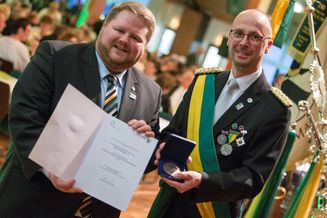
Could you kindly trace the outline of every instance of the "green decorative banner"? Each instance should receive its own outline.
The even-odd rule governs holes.
[[[308,51],[311,46],[310,31],[308,21],[308,16],[305,16],[301,23],[300,27],[297,31],[296,36],[292,42],[290,46],[288,51],[291,56],[293,56],[294,59],[299,62],[303,61],[304,58]],[[327,19],[326,20],[327,10],[327,0],[318,0],[320,1],[315,1],[312,6],[315,8],[313,15],[314,24],[314,28],[316,33],[316,36],[318,36],[320,31]]]
[[[90,2],[90,0],[87,0],[84,5],[80,14],[76,22],[76,27],[78,28],[82,26],[87,20],[89,16],[88,9]]]
[[[245,0],[231,0],[227,1],[227,12],[235,16],[236,15],[242,11],[246,8],[246,5],[247,1]],[[217,7],[219,7],[218,5]]]

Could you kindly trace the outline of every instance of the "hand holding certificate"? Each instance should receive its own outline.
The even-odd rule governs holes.
[[[142,134],[139,134],[125,123],[116,118],[109,116],[101,109],[74,88],[69,85],[65,91],[52,116],[43,131],[40,137],[29,157],[48,171],[65,180],[76,179],[76,186],[80,187],[87,193],[121,210],[126,210],[133,193],[142,175],[154,149],[157,143],[157,139],[151,138],[150,140]],[[83,107],[79,106],[83,103]]]
[[[87,193],[113,206],[122,210],[126,210],[129,202],[136,187],[141,178],[147,164],[156,145],[157,140],[153,138],[149,140],[143,135],[136,132],[125,123],[111,116],[107,116],[103,122],[82,163],[76,177],[76,185],[82,188]]]

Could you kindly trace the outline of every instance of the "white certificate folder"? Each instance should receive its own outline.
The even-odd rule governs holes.
[[[55,110],[44,129],[32,151],[29,157],[31,159],[50,172],[65,180],[76,179],[76,187],[80,187],[88,194],[120,210],[126,210],[134,192],[140,180],[157,143],[155,138],[148,139],[143,134],[139,134],[125,123],[114,117],[108,115],[100,108],[72,86],[68,85],[59,102]]]

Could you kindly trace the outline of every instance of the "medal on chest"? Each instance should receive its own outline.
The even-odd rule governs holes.
[[[238,125],[237,123],[233,123],[230,130],[227,131],[223,130],[222,130],[220,135],[218,135],[217,140],[217,141],[220,146],[220,151],[222,155],[227,156],[231,155],[233,151],[233,145],[232,147],[233,142],[236,142],[236,146],[239,147],[245,145],[244,135],[247,134],[247,131],[243,125]]]

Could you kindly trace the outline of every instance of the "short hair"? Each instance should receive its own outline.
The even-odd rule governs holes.
[[[75,37],[77,40],[78,41],[79,41],[79,37],[77,33],[72,31],[68,31],[70,30],[66,31],[60,34],[57,39],[59,40],[66,41],[70,41],[72,37],[73,38]]]
[[[23,30],[26,30],[27,26],[31,25],[28,19],[26,18],[19,18],[17,19],[12,21],[12,22],[9,27],[11,31],[10,30],[11,34],[16,34],[18,32],[19,28],[23,28]]]
[[[128,10],[136,15],[137,15],[143,19],[149,31],[146,37],[148,42],[149,41],[154,31],[156,22],[155,18],[152,12],[146,7],[142,4],[137,2],[125,2],[114,6],[107,15],[103,25],[107,24],[117,16],[120,12],[124,10]]]
[[[4,3],[2,4],[0,4],[0,13],[4,14],[7,20],[9,18],[11,11],[10,7],[8,7],[10,6]]]
[[[52,1],[54,2],[50,2],[49,7],[49,8],[54,9],[59,9],[60,5],[58,2]]]
[[[53,18],[48,15],[45,15],[41,17],[39,23],[50,24],[51,25],[55,25],[55,20],[54,22]]]

